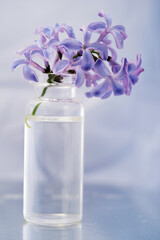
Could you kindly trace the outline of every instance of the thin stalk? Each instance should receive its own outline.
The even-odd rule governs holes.
[[[38,108],[41,103],[42,102],[38,103],[35,107],[32,112],[32,116],[34,116]]]
[[[57,75],[50,73],[49,72],[47,81],[49,84],[53,83],[61,83],[61,80],[64,78],[60,75]],[[49,87],[53,86],[51,85],[49,85],[45,87],[42,92],[40,98],[44,96],[45,95],[48,88]],[[32,116],[34,116],[38,108],[41,103],[38,103],[35,107],[32,112]]]
[[[42,72],[48,72],[48,76],[47,83],[51,84],[54,83],[61,83],[63,78],[61,75],[57,75],[52,73],[50,69],[50,67],[51,66],[47,65],[45,71]],[[34,108],[32,112],[32,115],[33,117],[36,113],[38,108],[42,102],[41,102],[37,104]],[[49,85],[45,87],[42,92],[40,98],[44,96],[45,95],[48,88],[49,87],[50,87],[53,85]],[[32,128],[28,125],[27,120],[27,116],[25,119],[25,123],[28,128]],[[34,63],[33,61],[32,63]]]
[[[37,110],[41,103],[42,102],[38,103],[35,107],[32,112],[32,116],[34,116]],[[45,94],[49,86],[50,88],[51,86],[52,85],[48,85],[48,86],[44,88],[40,97],[43,97]]]
[[[27,121],[27,117],[25,117],[25,123],[28,128],[32,128],[28,125]]]

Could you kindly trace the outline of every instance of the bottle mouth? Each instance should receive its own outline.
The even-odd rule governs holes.
[[[62,80],[62,82],[51,82],[51,83],[47,81],[48,77],[48,74],[44,74],[40,76],[42,77],[37,79],[39,79],[39,82],[34,82],[32,81],[28,82],[33,86],[34,86],[35,94],[37,98],[40,98],[44,100],[51,99],[49,100],[64,99],[72,99],[75,95],[75,73],[74,76],[70,74],[61,74]]]
[[[36,87],[44,87],[48,86],[63,87],[74,87],[75,85],[75,74],[53,74],[54,76],[52,79],[52,73],[49,74],[45,73],[41,73],[43,74],[38,74],[38,80],[39,80],[38,82],[30,81],[28,82],[32,85]]]

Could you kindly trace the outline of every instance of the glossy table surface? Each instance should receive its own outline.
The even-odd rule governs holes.
[[[160,192],[156,191],[149,191],[130,189],[124,189],[108,186],[85,185],[84,190],[84,217],[82,223],[74,226],[62,228],[43,227],[28,223],[23,220],[22,211],[23,200],[22,187],[22,183],[14,182],[4,182],[0,181],[0,240],[46,240],[50,239],[61,240],[134,240],[160,240]]]

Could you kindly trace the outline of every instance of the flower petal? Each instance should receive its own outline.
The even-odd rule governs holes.
[[[54,30],[52,29],[54,28],[46,27],[45,27],[42,32],[44,35],[45,36],[48,38],[51,38]]]
[[[45,48],[48,48],[54,45],[56,46],[56,43],[59,41],[56,39],[52,39],[48,41],[46,45],[45,43]]]
[[[127,66],[127,59],[126,58],[122,58],[122,64],[120,70],[116,73],[115,77],[120,79],[124,79],[122,78],[127,74],[126,70]]]
[[[122,25],[116,25],[112,27],[111,30],[112,32],[112,30],[120,32],[120,33],[123,37],[124,41],[127,37],[127,33],[126,35],[125,27]]]
[[[134,60],[131,60],[129,64],[128,62],[128,68],[127,68],[129,76],[133,84],[134,84],[138,81],[138,77],[140,73],[144,71],[143,67],[142,69],[141,66],[142,63],[141,56],[140,54],[137,54],[137,62],[135,65]]]
[[[108,48],[108,45],[112,43],[112,40],[109,39],[107,34],[106,36],[102,38],[101,42],[102,42],[106,45],[107,45]],[[102,32],[102,34],[103,34],[103,33]]]
[[[116,45],[118,49],[122,49],[123,47],[123,41],[124,39],[120,32],[116,31],[111,31],[110,33],[112,34],[115,40]]]
[[[103,96],[106,92],[109,86],[109,84],[108,80],[105,80],[105,81],[101,83],[92,89],[94,90],[91,91],[92,95],[92,96],[99,97]]]
[[[45,44],[46,40],[46,39],[42,34],[41,38],[41,42],[40,45],[41,45]]]
[[[88,43],[90,40],[91,36],[91,32],[87,30],[86,26],[83,25],[80,29],[82,32],[83,30],[84,36],[84,44]]]
[[[138,81],[138,76],[135,75],[130,73],[129,76],[130,79],[133,85],[137,83]]]
[[[23,55],[22,54],[30,52],[34,50],[41,50],[40,47],[35,44],[31,45],[30,45],[24,49],[17,52],[19,55]]]
[[[100,30],[104,30],[106,26],[107,25],[103,22],[94,22],[88,25],[88,30],[92,31],[96,31],[95,32]]]
[[[119,64],[116,64],[112,66],[112,72],[115,74],[120,71],[121,67]],[[112,61],[111,59],[110,63]]]
[[[83,84],[85,80],[85,75],[81,68],[78,68],[76,71],[76,75],[75,84],[77,87],[81,87]]]
[[[29,80],[33,81],[38,82],[38,78],[34,70],[31,69],[28,64],[24,66],[23,69],[23,74],[26,79]]]
[[[35,32],[36,34],[40,34],[40,35],[45,37],[46,38],[50,39],[53,35],[54,31],[54,28],[52,27],[40,26],[42,27],[38,27]]]
[[[101,77],[99,75],[88,72],[85,72],[86,87],[91,87],[92,83],[95,87],[96,84],[96,81],[101,79]]]
[[[46,60],[46,59],[42,51],[43,50],[35,50],[31,52],[30,55],[30,60],[33,59],[34,56],[38,57],[44,60]]]
[[[86,50],[84,50],[82,61],[82,65],[81,66],[82,70],[87,71],[91,70],[92,69],[94,65],[94,61],[93,57],[91,53],[87,48]]]
[[[128,65],[128,72],[131,72],[136,70],[136,68],[135,64],[131,63],[129,64]]]
[[[131,80],[128,75],[126,75],[123,81],[124,91],[124,92],[128,97],[131,93],[132,87],[132,83]]]
[[[111,56],[113,61],[116,61],[117,57],[117,53],[116,52],[113,48],[109,47],[108,48],[111,53]]]
[[[106,99],[110,97],[112,93],[112,90],[110,90],[106,92],[101,98],[102,99]]]
[[[25,64],[27,64],[29,62],[23,59],[19,59],[21,60],[17,60],[13,62],[12,67],[12,71],[20,65]]]
[[[140,67],[142,63],[141,54],[137,54],[137,63],[136,67],[139,68],[140,68]]]
[[[73,61],[73,55],[74,55],[72,51],[69,50],[63,46],[59,46],[58,50],[62,53],[60,54],[63,54],[67,59],[71,61],[72,59]]]
[[[100,51],[101,54],[103,59],[106,60],[107,60],[108,56],[108,52],[107,47],[103,44],[96,42],[95,43],[89,44],[88,47],[90,49],[95,49],[99,51]]]
[[[122,25],[116,25],[111,28],[114,30],[125,32],[125,27]]]
[[[60,60],[54,65],[53,70],[54,73],[63,72],[65,68],[66,68],[68,64],[68,60]]]
[[[140,73],[144,71],[144,68],[139,68],[133,72],[136,76],[139,76]]]
[[[110,79],[113,91],[113,92],[115,96],[122,95],[124,94],[124,87],[119,83],[112,77],[109,77]]]
[[[54,55],[53,50],[52,48],[46,48],[48,49],[43,49],[43,54],[46,60],[51,60],[53,56]]]
[[[101,17],[105,17],[104,18],[105,21],[107,26],[106,25],[107,29],[112,25],[112,18],[108,15],[105,14],[103,10],[101,10],[98,15]]]
[[[85,93],[86,97],[91,98],[92,98],[92,93],[91,92],[87,92]]]
[[[109,98],[110,94],[111,96],[112,90],[110,88],[110,84],[107,78],[106,80],[98,85],[95,86],[92,90],[93,91],[87,92],[86,91],[86,95],[89,99],[90,98],[94,96],[97,97],[101,97],[103,100],[103,98],[107,98],[107,94]]]
[[[106,78],[110,73],[107,67],[104,62],[100,59],[98,59],[95,64],[94,67],[94,71],[99,75],[102,77]]]
[[[63,40],[60,44],[60,46],[64,46],[69,49],[74,50],[80,50],[82,47],[82,43],[81,42],[77,40],[72,38],[70,38]]]
[[[60,25],[57,31],[60,32],[64,32],[65,31],[69,37],[74,38],[75,38],[75,35],[72,27],[65,24],[61,24],[63,25]]]
[[[73,67],[78,66],[80,66],[82,64],[82,60],[81,57],[77,57],[76,60],[75,58],[72,64]]]

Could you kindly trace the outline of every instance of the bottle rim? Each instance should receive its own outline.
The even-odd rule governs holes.
[[[39,81],[38,82],[30,81],[29,80],[29,84],[34,86],[37,87],[41,87],[45,86],[43,87],[50,86],[48,85],[55,87],[53,86],[58,87],[75,87],[75,74],[58,74],[56,75],[61,75],[65,80],[61,82],[57,82],[49,83],[45,80],[47,80],[45,77],[49,74],[43,73],[41,74],[39,74],[38,77]]]

